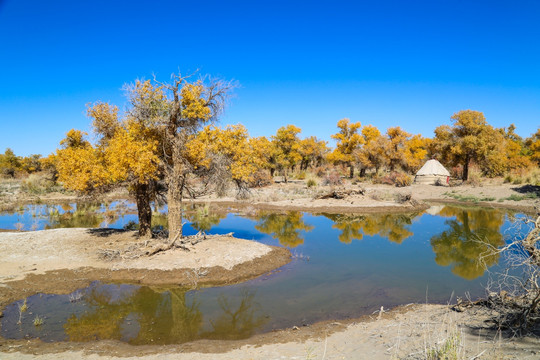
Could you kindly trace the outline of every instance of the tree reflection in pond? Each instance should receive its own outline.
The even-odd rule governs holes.
[[[186,217],[191,223],[191,225],[195,230],[207,233],[211,228],[219,224],[222,219],[226,218],[227,214],[218,212],[213,212],[208,205],[196,207],[193,211],[186,212]]]
[[[371,236],[378,235],[386,238],[395,243],[401,243],[407,238],[414,234],[407,228],[412,224],[412,220],[421,213],[414,213],[412,214],[368,214],[364,215],[348,214],[323,214],[335,223],[331,226],[341,231],[341,233],[338,237],[341,242],[346,243],[351,243],[353,239],[362,240],[363,235]]]
[[[48,223],[45,227],[45,229],[63,228],[93,228],[98,227],[105,221],[109,223],[114,222],[118,216],[115,211],[109,211],[103,212],[100,203],[78,203],[75,209],[70,205],[63,205],[62,208],[64,212],[59,211],[57,206],[47,206],[46,210],[48,214]]]
[[[92,310],[78,317],[73,314],[66,322],[64,329],[70,341],[90,341],[98,339],[111,339],[127,341],[132,344],[165,344],[186,342],[196,338],[202,325],[202,314],[199,310],[197,301],[187,306],[185,299],[185,290],[178,288],[161,292],[148,287],[139,287],[131,293],[125,293],[118,299],[114,299],[112,292],[99,287],[95,287],[85,296],[85,300]]]
[[[492,250],[504,244],[503,236],[499,230],[504,222],[504,213],[495,209],[465,208],[447,206],[442,209],[438,215],[446,217],[456,217],[445,221],[449,229],[431,238],[431,243],[435,256],[436,263],[442,266],[451,266],[453,273],[465,279],[471,280],[484,275],[485,268],[497,264],[500,255]],[[483,264],[478,260],[482,258]]]
[[[255,227],[257,230],[270,235],[274,238],[278,239],[281,245],[292,248],[304,243],[304,239],[299,231],[311,231],[314,227],[305,223],[303,220],[303,214],[296,211],[290,211],[284,214],[280,213],[260,212],[257,216],[258,223]]]
[[[218,298],[218,302],[223,314],[214,321],[210,321],[213,330],[203,334],[203,338],[214,339],[224,339],[229,340],[244,339],[253,335],[257,329],[263,326],[267,319],[260,314],[260,306],[254,302],[255,293],[242,288],[240,301],[237,307],[222,293]]]
[[[266,319],[260,313],[259,306],[254,300],[254,293],[246,290],[241,291],[238,307],[224,295],[219,296],[218,301],[221,311],[216,320],[209,320],[212,330],[203,331],[203,315],[199,308],[200,304],[196,301],[186,302],[186,290],[180,288],[164,289],[145,287],[125,288],[110,285],[103,287],[92,287],[83,298],[90,309],[81,315],[71,315],[64,325],[64,330],[69,340],[81,342],[105,339],[120,340],[136,345],[143,344],[169,344],[182,343],[202,338],[215,339],[242,339],[251,336],[264,324]]]

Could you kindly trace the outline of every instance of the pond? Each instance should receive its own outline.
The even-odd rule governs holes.
[[[115,339],[134,344],[161,344],[180,343],[197,339],[238,339],[273,330],[305,325],[324,320],[349,318],[372,313],[382,306],[386,308],[404,304],[423,302],[445,303],[458,296],[483,296],[487,275],[484,268],[476,260],[484,254],[484,261],[491,271],[497,271],[499,255],[486,255],[491,247],[501,246],[510,239],[512,223],[524,215],[497,209],[438,206],[421,213],[399,214],[315,214],[296,212],[259,212],[249,215],[213,213],[203,206],[195,209],[187,216],[191,223],[186,229],[187,234],[203,230],[209,233],[235,232],[235,236],[290,248],[294,256],[293,261],[278,271],[238,285],[193,290],[174,287],[169,288],[97,283],[68,295],[38,294],[8,305],[1,320],[1,335],[7,338],[39,338],[45,341],[89,341],[99,339]],[[71,205],[62,207],[30,206],[10,214],[0,214],[0,227],[19,222],[24,227],[44,228],[74,226],[101,226],[122,227],[136,219],[131,204],[120,202],[108,205],[93,205],[92,209]],[[166,227],[164,216],[158,214],[159,226]],[[43,324],[35,326],[35,319],[43,319]],[[94,214],[85,217],[84,212]]]

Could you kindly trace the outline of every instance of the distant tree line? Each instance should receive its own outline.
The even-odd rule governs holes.
[[[326,142],[315,137],[300,138],[301,129],[293,125],[282,126],[272,137],[250,137],[247,129],[242,125],[231,125],[223,128],[215,124],[236,84],[219,80],[193,80],[188,76],[174,75],[170,82],[162,83],[155,80],[139,81],[125,86],[129,106],[121,115],[117,106],[108,103],[97,102],[88,106],[87,113],[92,122],[92,130],[96,141],[92,143],[85,132],[75,129],[69,130],[56,152],[43,159],[39,154],[19,158],[9,148],[0,157],[0,172],[5,178],[47,170],[66,188],[85,194],[106,192],[117,186],[125,186],[136,199],[140,220],[140,234],[147,237],[150,233],[152,215],[151,202],[160,199],[166,200],[168,207],[169,239],[171,243],[182,236],[182,200],[187,197],[194,197],[213,191],[224,195],[230,183],[235,185],[239,197],[245,196],[249,188],[271,183],[274,176],[280,174],[286,183],[291,175],[304,173],[309,170],[321,176],[345,170],[344,176],[361,178],[378,176],[382,172],[415,173],[427,159],[436,158],[446,166],[459,171],[459,176],[464,180],[468,179],[471,166],[475,166],[487,177],[501,176],[511,171],[536,168],[540,163],[540,129],[526,140],[517,135],[513,124],[506,128],[495,128],[488,124],[482,112],[470,110],[459,111],[451,117],[452,125],[437,126],[433,139],[408,133],[400,127],[390,127],[384,134],[376,127],[344,119],[337,121],[337,132],[331,136],[336,142],[336,147],[331,149]]]

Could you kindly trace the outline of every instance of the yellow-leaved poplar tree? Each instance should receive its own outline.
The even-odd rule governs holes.
[[[276,135],[272,136],[272,141],[274,148],[273,160],[277,168],[283,172],[284,180],[286,183],[289,169],[293,169],[296,164],[302,160],[302,157],[300,153],[300,140],[297,135],[301,132],[300,128],[293,125],[288,125],[277,129]]]
[[[336,164],[338,163],[342,163],[349,167],[349,176],[351,179],[354,175],[354,164],[355,158],[354,154],[363,143],[365,141],[359,133],[361,122],[351,123],[349,119],[345,118],[338,121],[337,126],[339,128],[339,132],[330,136],[337,141],[336,148],[328,156],[328,160]]]

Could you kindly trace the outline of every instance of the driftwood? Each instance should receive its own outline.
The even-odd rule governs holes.
[[[233,237],[233,232],[227,234],[219,235],[208,235],[203,232],[200,232],[195,235],[184,237],[177,239],[177,238],[172,242],[164,243],[156,245],[145,251],[144,252],[145,255],[150,256],[160,252],[169,250],[175,248],[180,248],[187,251],[191,251],[188,246],[192,246],[202,241],[213,238],[220,237]]]
[[[175,238],[173,242],[161,242],[149,240],[130,245],[129,247],[122,250],[114,249],[98,249],[97,254],[99,259],[107,261],[120,260],[118,259],[129,260],[139,258],[145,256],[151,256],[161,252],[176,248],[182,249],[186,251],[190,251],[190,247],[202,241],[214,238],[223,237],[234,237],[232,232],[226,234],[212,235],[205,234],[204,232],[200,232],[195,235]],[[159,242],[156,244],[152,244],[155,242]]]
[[[343,199],[349,196],[354,195],[365,195],[365,190],[361,188],[359,189],[351,189],[339,188],[337,189],[333,189],[328,192],[323,194],[316,197],[318,199],[331,199],[329,198],[338,199]]]

